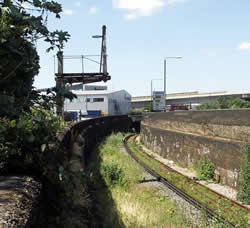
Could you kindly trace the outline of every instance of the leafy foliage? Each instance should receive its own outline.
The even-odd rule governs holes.
[[[18,119],[14,120],[10,120],[6,118],[0,118],[0,163],[4,163],[11,171],[26,170],[31,170],[35,171],[40,174],[45,173],[47,168],[46,161],[47,157],[50,152],[49,145],[55,141],[56,133],[62,129],[64,125],[62,121],[59,117],[55,117],[52,113],[41,108],[37,108],[33,109],[31,113],[22,113]]]
[[[42,95],[34,89],[33,85],[34,77],[39,73],[39,57],[36,50],[36,41],[42,39],[49,44],[48,51],[57,48],[60,50],[64,47],[64,43],[69,39],[69,33],[62,31],[49,31],[47,27],[47,22],[49,13],[55,14],[56,18],[60,18],[60,13],[62,9],[61,5],[54,1],[44,0],[0,0],[0,99],[0,162],[8,164],[9,170],[14,166],[16,170],[21,169],[33,169],[37,170],[41,173],[45,172],[45,168],[44,164],[47,156],[46,152],[49,144],[55,140],[56,133],[60,128],[63,122],[49,111],[54,109],[55,99],[55,93],[63,93],[63,96],[71,98],[75,96],[65,91],[56,91],[56,89],[48,90],[46,95]]]
[[[49,217],[46,224],[50,227],[64,227],[63,219],[61,219],[69,216],[58,217],[62,212],[62,208],[70,209],[71,201],[70,195],[74,187],[71,183],[72,178],[72,174],[63,168],[66,160],[64,151],[57,152],[53,146],[56,142],[56,135],[64,126],[64,122],[58,117],[54,116],[53,112],[55,101],[56,93],[71,99],[76,96],[64,89],[60,90],[53,89],[47,91],[47,95],[43,95],[36,91],[33,86],[34,78],[39,72],[39,57],[36,48],[36,42],[41,39],[48,43],[48,47],[47,51],[56,50],[61,51],[68,40],[70,36],[67,32],[58,30],[54,31],[50,31],[47,27],[47,22],[50,14],[54,14],[56,18],[60,18],[62,8],[60,4],[52,0],[0,0],[0,112],[0,174],[13,172],[18,173],[29,173],[41,177],[43,184],[43,194],[51,202],[48,214],[52,211],[54,222]]]
[[[217,100],[218,101],[201,104],[199,107],[196,108],[199,110],[216,109],[235,109],[246,108],[250,108],[250,103],[249,101],[245,101],[239,98],[231,97],[222,97]]]
[[[37,40],[42,39],[50,45],[48,51],[57,48],[60,50],[64,48],[64,44],[69,38],[69,34],[66,32],[57,30],[52,32],[47,29],[47,22],[49,13],[55,14],[56,18],[60,18],[60,13],[62,9],[61,5],[53,1],[41,0],[17,0],[13,1],[9,0],[3,0],[0,4],[0,85],[1,89],[0,94],[0,116],[7,116],[13,118],[17,118],[24,111],[28,111],[35,101],[39,97],[32,86],[35,75],[37,75],[39,71],[39,57],[37,53],[35,45]]]
[[[10,39],[14,42],[13,38],[19,38],[21,37],[29,42],[33,43],[39,39],[43,39],[51,45],[47,50],[52,50],[56,47],[60,50],[64,48],[64,44],[69,38],[69,34],[66,32],[57,30],[52,32],[48,30],[47,26],[47,22],[49,13],[55,14],[56,18],[60,18],[60,13],[62,12],[62,8],[60,4],[54,1],[44,0],[17,0],[13,1],[9,0],[4,0],[0,3],[1,9],[1,17],[0,26],[2,32],[0,38],[1,43],[6,42]],[[16,37],[10,37],[14,35]]]
[[[120,186],[124,185],[126,181],[125,180],[125,176],[123,171],[117,164],[113,163],[114,164],[110,163],[112,164],[107,164],[102,166],[101,168],[101,172],[106,184],[109,186],[111,186],[120,185]]]
[[[242,150],[244,154],[244,158],[242,159],[241,166],[239,181],[238,186],[239,184],[239,190],[237,195],[237,199],[246,204],[250,205],[250,145],[246,145],[242,147]]]
[[[197,169],[197,173],[198,179],[203,180],[209,180],[214,178],[215,165],[209,160],[207,156],[203,156],[199,162]]]

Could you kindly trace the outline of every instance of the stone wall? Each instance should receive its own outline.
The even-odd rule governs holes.
[[[144,119],[141,124],[141,136],[146,146],[162,156],[186,167],[197,163],[200,158],[205,155],[216,165],[216,172],[218,177],[222,183],[230,186],[236,188],[240,167],[240,162],[243,156],[240,150],[241,145],[248,143],[250,143],[250,110],[214,110],[212,111],[189,111],[179,112],[157,113],[151,113],[144,116]]]

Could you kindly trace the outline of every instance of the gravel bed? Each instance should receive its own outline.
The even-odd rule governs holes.
[[[204,220],[204,214],[186,201],[180,197],[162,183],[151,179],[154,177],[147,173],[144,178],[146,180],[151,180],[153,181],[146,181],[140,184],[151,185],[159,188],[159,194],[161,194],[168,197],[170,201],[174,202],[180,210],[182,210],[185,215],[190,218],[192,222],[195,226],[202,227],[208,222]],[[196,173],[188,169],[177,166],[173,161],[163,158],[159,155],[146,148],[145,146],[141,145],[144,151],[153,157],[157,160],[170,167],[182,174],[192,179],[196,179]],[[209,182],[203,181],[196,181],[203,185],[233,200],[236,200],[237,192],[236,190],[227,186],[216,183]],[[213,224],[213,221],[210,221],[210,227]],[[139,137],[137,137],[136,141],[139,142]],[[250,207],[249,205],[244,205],[246,206]]]
[[[41,184],[33,179],[32,177],[26,176],[0,176],[0,228],[8,228],[17,227],[19,228],[26,227],[30,220],[32,215],[32,210],[38,207],[38,199],[40,195],[41,188]]]
[[[148,185],[153,186],[159,189],[158,195],[159,193],[159,195],[167,197],[171,202],[175,203],[178,209],[181,210],[184,215],[188,218],[189,218],[193,225],[200,227],[205,224],[201,222],[204,221],[204,216],[201,211],[196,208],[185,200],[179,196],[174,192],[162,183],[156,180],[153,176],[148,173],[145,173],[145,176],[143,177],[145,180],[144,184],[143,182],[139,185]],[[151,182],[147,182],[147,180],[152,180]]]
[[[201,211],[197,209],[179,196],[177,194],[160,182],[154,177],[150,174],[146,172],[145,172],[142,177],[142,182],[138,185],[152,186],[160,190],[159,191],[158,193],[159,195],[167,197],[171,202],[175,203],[178,209],[181,210],[184,215],[188,218],[189,218],[193,225],[197,226],[201,226],[201,222],[204,217],[201,212]],[[126,148],[121,148],[121,152],[125,153],[129,156],[125,149]],[[136,161],[134,161],[131,157],[131,161],[136,163]]]

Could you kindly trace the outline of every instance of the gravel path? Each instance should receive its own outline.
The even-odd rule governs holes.
[[[20,228],[25,227],[30,219],[31,213],[33,209],[37,206],[41,188],[41,184],[33,179],[32,177],[24,176],[0,176],[0,228],[9,228],[16,227]]]

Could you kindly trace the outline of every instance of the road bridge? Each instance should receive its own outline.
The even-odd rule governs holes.
[[[225,91],[220,92],[200,93],[197,90],[193,92],[175,93],[166,95],[166,105],[177,104],[189,104],[187,105],[193,104],[197,104],[197,105],[205,103],[210,102],[216,101],[218,98],[225,97],[230,97],[232,96],[236,98],[240,98],[246,100],[250,100],[250,92],[238,92],[232,93]],[[151,96],[139,96],[137,97],[132,97],[132,108],[144,108],[149,107],[149,106],[152,101],[152,100]]]

